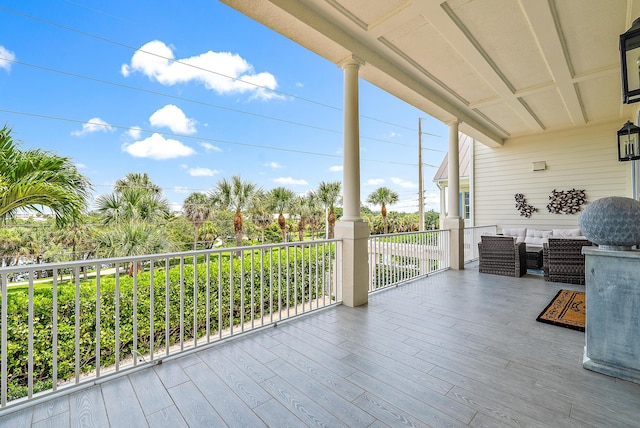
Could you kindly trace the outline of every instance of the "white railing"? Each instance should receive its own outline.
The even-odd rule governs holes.
[[[0,409],[143,365],[156,363],[164,358],[289,318],[339,303],[342,295],[337,280],[341,275],[341,240],[322,240],[250,247],[241,247],[155,255],[0,268],[1,306]],[[10,283],[15,276],[27,279],[24,283]],[[37,279],[45,272],[49,279]]]
[[[479,258],[478,249],[478,244],[481,240],[480,236],[485,235],[495,235],[497,232],[497,225],[490,225],[488,226],[465,227],[464,232],[464,261],[467,262],[475,260]]]
[[[433,230],[429,231],[394,234],[373,235],[369,237],[369,293],[388,287],[442,270],[448,269],[450,265],[449,236],[449,230]]]

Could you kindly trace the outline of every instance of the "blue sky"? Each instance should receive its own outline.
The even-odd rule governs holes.
[[[71,158],[93,185],[95,196],[111,192],[113,183],[129,172],[147,173],[177,209],[190,192],[211,190],[219,179],[237,174],[268,189],[284,185],[299,194],[317,188],[319,181],[342,181],[342,71],[335,65],[217,1],[67,1],[36,0],[32,1],[3,1],[0,5],[0,123],[9,125],[24,148],[43,148]],[[401,200],[389,210],[417,212],[418,169],[417,164],[418,118],[423,117],[423,131],[436,135],[423,136],[424,164],[439,165],[447,149],[445,125],[361,79],[360,85],[362,201],[380,185],[395,189]],[[438,209],[438,193],[432,179],[437,169],[427,166],[424,170],[426,209]]]

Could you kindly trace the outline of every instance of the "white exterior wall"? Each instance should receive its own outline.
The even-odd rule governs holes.
[[[585,189],[587,203],[606,196],[622,196],[631,197],[631,163],[617,161],[617,130],[623,125],[620,121],[583,127],[579,129],[510,139],[500,148],[490,148],[476,141],[474,148],[474,209],[476,225],[497,225],[501,227],[524,227],[548,230],[557,227],[577,227],[579,214],[552,214],[547,209],[549,196],[554,189],[558,190]],[[515,193],[523,193],[528,204],[538,209],[530,218],[523,217],[515,207]],[[534,172],[531,164],[535,161],[546,161],[546,170]]]

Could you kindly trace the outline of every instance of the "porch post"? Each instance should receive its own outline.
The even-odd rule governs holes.
[[[444,228],[449,230],[450,238],[449,246],[450,254],[450,269],[464,269],[464,222],[459,214],[460,210],[459,195],[460,191],[459,186],[459,139],[458,132],[459,122],[457,119],[448,123],[448,213],[444,223]]]
[[[353,307],[368,303],[368,246],[369,228],[360,215],[360,169],[359,146],[359,127],[358,76],[359,68],[363,64],[356,56],[351,56],[339,64],[344,74],[344,131],[343,198],[343,217],[336,223],[335,234],[337,238],[342,239],[342,296],[343,304]]]

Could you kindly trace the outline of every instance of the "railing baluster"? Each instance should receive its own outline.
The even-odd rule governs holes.
[[[221,339],[222,337],[222,310],[223,304],[222,289],[223,285],[222,274],[222,255],[220,252],[218,255],[218,281],[217,285],[218,295],[218,305],[217,309],[218,315],[218,338]]]
[[[294,314],[297,315],[298,313],[298,301],[297,297],[298,281],[298,252],[296,247],[293,247],[294,253],[294,261],[293,265],[294,273],[293,295],[294,307]],[[301,246],[304,252],[304,243],[302,243]]]
[[[133,267],[132,271],[133,277],[133,304],[132,309],[133,313],[132,317],[133,329],[133,349],[132,353],[133,359],[133,367],[137,366],[138,360],[138,327],[137,323],[138,305],[138,262],[136,259],[133,263]]]
[[[79,271],[77,266],[73,269],[75,281],[75,347],[75,384],[79,383],[80,379],[80,312],[80,294]]]
[[[115,272],[115,350],[116,356],[115,360],[116,372],[119,371],[120,365],[120,264],[116,262],[115,267],[116,271]]]
[[[170,351],[170,344],[171,346],[170,337],[170,285],[170,260],[168,256],[165,259],[165,355],[169,357]]]
[[[290,257],[289,247],[285,245],[284,250],[286,251],[285,264],[286,262],[285,270],[285,274],[286,280],[285,284],[286,290],[286,315],[288,319],[290,316],[290,271],[289,267],[290,265],[289,261]]]
[[[184,257],[180,257],[180,293],[179,300],[180,298],[179,305],[180,319],[179,334],[180,350],[183,351],[184,349],[184,292],[185,294],[184,285]]]
[[[155,260],[150,258],[149,287],[149,296],[150,300],[149,309],[149,347],[150,361],[154,360],[155,347],[154,341],[155,317],[155,313],[154,309],[155,305],[155,283],[154,279],[155,265]]]
[[[280,245],[278,248],[278,256],[277,260],[278,264],[277,289],[278,290],[277,294],[278,310],[278,320],[282,320],[282,292],[281,288],[282,274],[282,248]]]
[[[301,283],[300,292],[302,307],[302,313],[306,313],[306,306],[305,283],[305,276],[306,272],[305,265],[305,253],[304,249],[305,247],[303,243],[302,247],[301,262],[301,270],[300,275]],[[307,246],[307,247],[311,252],[312,244]]]
[[[197,283],[198,279],[197,268],[197,256],[194,256],[193,259],[193,346],[197,347],[198,318],[198,287]]]
[[[229,302],[229,336],[233,336],[234,320],[234,276],[233,261],[235,252],[231,250],[229,260],[229,297],[230,295]]]
[[[261,326],[265,325],[264,324],[264,267],[265,261],[264,252],[264,248],[261,248],[260,251],[260,312]]]
[[[100,315],[101,307],[101,300],[100,277],[100,265],[96,265],[96,284],[95,288],[96,292],[96,299],[95,308],[96,312],[95,321],[95,335],[96,339],[95,350],[95,367],[96,377],[100,377],[101,355],[101,319]],[[89,267],[85,266],[84,268],[85,270]]]
[[[206,289],[205,293],[206,299],[205,308],[206,318],[205,323],[206,321],[206,342],[210,344],[210,320],[211,316],[210,297],[211,299],[210,290],[210,253],[206,253],[204,259],[205,263],[206,275]]]
[[[250,294],[251,302],[250,300],[251,312],[250,318],[251,320],[251,329],[255,328],[254,327],[255,309],[255,269],[254,265],[255,255],[253,250],[251,250],[250,262],[251,266],[251,274],[250,272],[251,278],[250,285],[251,289]]]
[[[269,253],[269,306],[270,322],[273,323],[273,248],[270,248]]]
[[[53,357],[52,366],[52,390],[57,391],[58,375],[58,286],[57,269],[53,268],[52,297],[52,359]],[[3,318],[2,322],[3,326],[7,323]],[[4,302],[3,307],[4,309]]]
[[[7,325],[8,319],[8,277],[7,273],[2,273],[2,281],[0,285],[2,296],[1,308],[0,343],[1,350],[0,365],[0,374],[1,378],[0,383],[0,403],[3,408],[7,405],[8,375],[7,361],[8,333],[8,329]]]
[[[32,398],[33,394],[33,371],[34,357],[33,353],[34,349],[33,346],[34,334],[33,330],[34,320],[34,286],[33,281],[34,271],[29,271],[28,298],[28,398]]]
[[[244,332],[244,324],[245,320],[244,303],[245,286],[244,275],[244,261],[246,252],[241,250],[240,267],[240,328],[241,332]]]

